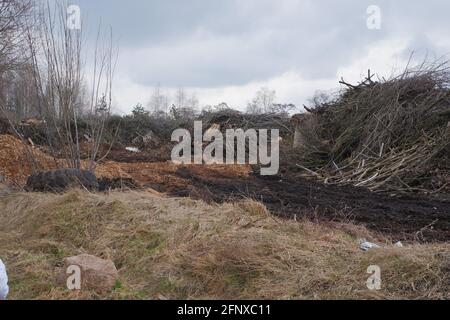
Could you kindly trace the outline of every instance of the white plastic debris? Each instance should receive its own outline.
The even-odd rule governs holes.
[[[135,153],[139,153],[142,152],[138,149],[140,148],[133,147],[126,147],[125,149],[130,152]]]
[[[360,246],[361,250],[366,251],[368,251],[372,249],[377,249],[382,248],[379,245],[369,242],[365,239],[361,239],[360,242]]]
[[[386,246],[384,247],[381,246],[370,242],[365,239],[360,239],[359,241],[360,245],[360,249],[367,252],[368,251],[372,249],[380,249],[382,248],[386,249],[390,248]],[[395,248],[402,248],[404,247],[403,243],[399,241],[392,246]]]
[[[6,268],[1,259],[0,260],[0,300],[6,300],[7,296],[9,292],[8,281],[7,273],[6,272]]]
[[[399,248],[403,248],[403,246],[402,242],[398,241],[400,242],[395,243],[394,246],[395,247]]]

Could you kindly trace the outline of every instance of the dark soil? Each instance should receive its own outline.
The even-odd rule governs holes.
[[[190,185],[182,187],[170,185],[168,186],[160,185],[158,191],[167,192],[173,196],[191,197],[211,202],[221,202],[246,198],[250,198],[263,202],[274,214],[284,217],[300,219],[305,216],[324,221],[350,222],[364,225],[369,229],[391,236],[394,240],[430,242],[442,242],[450,240],[450,201],[440,200],[431,200],[418,196],[392,196],[385,194],[373,193],[361,188],[328,186],[323,184],[301,178],[271,177],[253,176],[248,179],[240,179],[215,176],[208,177],[203,175],[199,175],[189,167],[182,167],[176,171],[176,175],[187,180]]]

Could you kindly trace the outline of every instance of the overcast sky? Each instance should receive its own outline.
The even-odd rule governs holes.
[[[127,112],[139,102],[145,104],[149,101],[153,88],[159,84],[168,95],[180,86],[197,95],[202,105],[226,102],[232,107],[243,109],[261,86],[276,90],[278,103],[293,103],[301,107],[316,91],[339,88],[338,81],[342,77],[349,81],[357,81],[369,68],[381,76],[389,76],[393,70],[404,67],[412,50],[416,52],[415,59],[422,59],[426,53],[431,58],[450,54],[450,21],[448,17],[450,2],[445,0],[410,1],[319,0],[94,0],[74,0],[69,3],[81,6],[84,33],[88,35],[88,42],[92,40],[100,20],[105,27],[111,25],[120,50],[115,80],[114,96],[117,112]],[[371,4],[381,8],[381,29],[371,29],[367,28],[367,9]]]

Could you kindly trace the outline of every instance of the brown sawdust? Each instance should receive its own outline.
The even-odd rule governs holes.
[[[65,165],[64,160],[55,158],[47,154],[36,147],[26,144],[16,137],[9,135],[0,135],[0,175],[4,176],[7,182],[20,186],[24,186],[29,175],[35,172],[56,169]],[[97,165],[95,169],[95,173],[98,178],[133,178],[139,183],[147,186],[163,184],[175,187],[182,187],[187,185],[188,181],[180,177],[176,174],[178,169],[185,166],[177,165],[169,161],[152,163],[146,162],[138,162],[132,163],[109,161],[105,161]],[[251,170],[250,166],[241,166],[215,165],[209,166],[193,165],[189,166],[190,170],[200,177],[240,178],[245,179],[250,175]],[[86,169],[90,163],[86,160],[82,160],[82,167]]]

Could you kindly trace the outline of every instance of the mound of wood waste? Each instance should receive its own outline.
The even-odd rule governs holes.
[[[42,172],[46,172],[63,168],[67,166],[66,160],[53,157],[38,148],[28,141],[23,141],[11,135],[0,135],[0,176],[4,177],[5,182],[10,185],[14,185],[21,188],[25,186],[29,177]],[[129,186],[133,185],[131,178],[117,163],[110,161],[106,161],[97,165],[95,169],[95,176],[101,179],[101,183],[102,189],[115,188],[118,184]],[[82,169],[89,168],[89,162],[83,159],[81,162]]]
[[[7,182],[18,185],[23,185],[30,174],[39,170],[43,171],[46,170],[50,170],[56,167],[55,160],[38,149],[27,144],[26,141],[22,141],[11,135],[0,135],[0,175],[4,176]]]
[[[328,184],[363,186],[373,191],[395,191],[437,193],[449,194],[450,188],[450,75],[447,68],[442,66],[433,67],[410,70],[397,77],[387,80],[374,81],[371,74],[361,83],[357,85],[341,82],[346,88],[340,95],[306,109],[308,113],[294,117],[294,123],[297,127],[295,141],[302,159],[297,166]]]
[[[218,129],[222,131],[229,129],[243,129],[244,131],[250,129],[266,129],[270,130],[274,129],[278,129],[282,138],[292,134],[292,131],[288,114],[282,113],[254,114],[248,114],[230,109],[224,109],[217,111],[204,113],[200,120],[202,120],[205,130],[213,128],[214,129]]]

